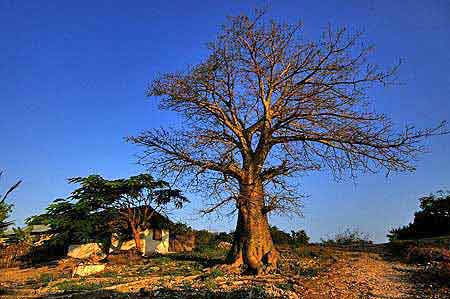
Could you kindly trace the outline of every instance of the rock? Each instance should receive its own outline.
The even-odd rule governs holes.
[[[126,241],[122,243],[120,248],[118,249],[121,250],[130,250],[136,247],[136,242],[133,240],[130,240]]]
[[[75,268],[72,275],[75,276],[75,275],[82,276],[87,276],[104,271],[105,267],[105,265],[103,264],[94,264],[90,265],[80,265]]]
[[[298,295],[295,292],[291,291],[286,291],[285,294],[286,298],[291,299],[299,299]]]
[[[222,249],[228,250],[231,249],[232,245],[231,243],[223,241],[222,241],[218,243],[217,248]]]
[[[78,259],[84,259],[82,260],[88,259],[92,261],[98,261],[102,260],[106,258],[106,254],[104,254],[100,247],[97,243],[87,243],[89,244],[75,245],[70,245],[69,248],[67,256]]]

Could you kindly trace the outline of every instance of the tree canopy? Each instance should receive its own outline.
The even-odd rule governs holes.
[[[441,192],[420,198],[420,210],[415,213],[413,222],[405,226],[391,230],[388,236],[391,241],[396,240],[415,239],[448,235],[450,235],[450,192],[446,192],[440,191]]]
[[[277,255],[270,236],[267,214],[274,211],[285,212],[298,211],[301,206],[301,191],[291,177],[305,172],[329,169],[337,178],[345,175],[356,176],[359,172],[392,171],[412,171],[418,154],[425,150],[420,141],[429,136],[445,133],[444,122],[433,128],[417,129],[411,124],[399,130],[386,115],[374,112],[368,101],[371,87],[392,84],[398,65],[384,69],[369,61],[374,47],[365,45],[359,33],[353,34],[344,28],[327,28],[319,40],[307,40],[301,24],[291,25],[268,19],[259,11],[254,17],[244,16],[230,17],[215,40],[208,45],[209,54],[198,64],[183,71],[163,74],[150,84],[148,95],[158,97],[161,109],[178,113],[184,121],[181,129],[152,129],[130,138],[131,142],[143,147],[142,162],[156,171],[207,192],[211,201],[205,204],[203,211],[209,213],[228,206],[239,214],[234,243],[229,260],[234,266],[244,266],[259,273],[265,268],[273,268]]]
[[[96,239],[108,245],[112,233],[125,234],[130,230],[134,233],[142,231],[149,227],[149,222],[156,212],[161,213],[168,210],[170,203],[176,208],[180,208],[188,201],[179,190],[170,188],[169,183],[161,180],[155,180],[150,174],[140,174],[128,178],[108,180],[98,175],[92,175],[85,177],[79,177],[68,179],[71,184],[79,184],[79,188],[75,189],[67,199],[57,199],[46,209],[46,213],[32,217],[27,221],[31,224],[49,224],[57,234],[58,239],[64,243],[77,242],[84,242],[89,240]],[[139,249],[140,242],[136,240]]]
[[[299,173],[329,168],[337,177],[345,174],[356,175],[358,171],[414,171],[414,160],[424,149],[420,143],[427,136],[444,133],[444,122],[431,129],[418,130],[411,124],[400,130],[386,115],[374,112],[368,101],[370,88],[377,85],[385,86],[393,82],[398,65],[384,70],[376,64],[368,62],[374,47],[365,44],[360,33],[352,34],[345,28],[327,29],[320,40],[305,40],[302,24],[289,25],[266,20],[261,12],[254,18],[243,16],[231,17],[215,41],[209,43],[210,54],[203,62],[184,71],[165,74],[153,81],[147,95],[158,96],[161,109],[174,111],[183,117],[185,124],[181,130],[156,129],[145,132],[128,140],[144,147],[143,162],[167,174],[197,179],[200,185],[209,184],[207,189],[214,195],[233,192],[234,183],[244,182],[250,170],[264,182],[266,198],[265,209],[269,211],[285,207],[282,202],[289,201],[298,191],[290,188],[284,178]]]

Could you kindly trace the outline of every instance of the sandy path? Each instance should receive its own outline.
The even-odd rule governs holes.
[[[414,295],[415,287],[408,280],[408,273],[410,269],[406,265],[395,262],[387,261],[377,254],[361,253],[348,257],[339,259],[335,265],[333,265],[330,271],[318,276],[317,278],[299,282],[299,288],[298,293],[300,298],[314,299],[317,298],[387,298],[391,299],[404,298],[418,298]]]
[[[328,271],[323,272],[313,277],[300,276],[296,277],[289,277],[281,275],[273,275],[263,284],[275,286],[286,279],[293,282],[296,295],[285,297],[295,299],[299,298],[312,299],[340,298],[344,299],[361,298],[382,298],[389,299],[412,298],[446,298],[417,295],[417,289],[408,278],[414,268],[397,262],[387,261],[377,254],[369,253],[345,253],[340,256]],[[129,294],[130,298],[142,298],[137,294],[141,288],[146,288],[152,285],[158,284],[159,277],[149,277],[137,281],[105,288],[120,294]],[[250,276],[245,276],[238,279],[228,279],[230,289],[244,285],[252,285],[257,284],[261,277],[257,278]],[[169,280],[187,280],[195,281],[196,276],[189,277],[175,276]],[[26,290],[21,290],[14,298],[26,298]],[[83,298],[95,298],[94,291],[91,296],[83,294]],[[29,290],[31,296],[36,295],[35,291]],[[183,293],[179,293],[177,298],[183,298]],[[0,298],[13,298],[8,296],[2,297]]]

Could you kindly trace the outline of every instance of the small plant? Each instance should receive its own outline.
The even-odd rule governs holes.
[[[316,268],[308,268],[306,269],[299,269],[299,270],[298,274],[302,276],[308,277],[312,277],[317,276],[320,271],[320,269]]]
[[[250,291],[249,298],[255,297],[256,298],[262,297],[266,295],[266,290],[264,286],[262,285],[255,285]]]
[[[188,280],[183,280],[182,283],[181,288],[186,291],[191,291],[192,289],[192,281]]]
[[[37,282],[34,278],[30,277],[28,279],[27,277],[26,284],[29,285],[33,285],[37,283]]]
[[[86,282],[83,280],[66,280],[56,284],[55,287],[64,292],[69,292],[88,291],[95,290],[103,288],[109,286],[113,284],[112,282]]]
[[[221,270],[217,268],[215,268],[209,273],[209,277],[214,279],[215,278],[220,277],[225,275],[225,273]]]
[[[163,289],[164,287],[165,289],[166,284],[166,280],[164,276],[160,276],[158,280],[158,284],[159,288]]]
[[[285,291],[292,291],[294,290],[294,286],[292,282],[283,282],[285,283],[281,283],[277,285],[277,287]]]
[[[411,263],[421,263],[423,264],[431,262],[445,262],[450,263],[450,251],[445,249],[440,248],[424,247],[408,247],[406,254],[406,260]]]
[[[217,285],[213,278],[209,278],[204,281],[204,283],[205,287],[210,290],[215,290],[217,287]]]
[[[101,272],[96,275],[98,277],[110,278],[114,278],[117,277],[117,273],[112,271],[103,271],[105,272]]]
[[[44,273],[40,275],[39,280],[42,284],[43,286],[47,286],[50,282],[54,280],[54,276],[50,273]]]

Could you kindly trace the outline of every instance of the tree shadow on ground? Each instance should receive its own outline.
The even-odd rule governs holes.
[[[164,288],[152,291],[146,291],[142,289],[137,292],[121,292],[109,290],[104,290],[92,292],[76,293],[70,293],[51,296],[38,297],[44,299],[66,299],[64,298],[79,299],[93,298],[100,299],[107,299],[111,298],[118,299],[128,298],[129,299],[151,299],[155,298],[162,299],[174,299],[178,298],[189,299],[237,299],[241,298],[264,299],[272,298],[258,289],[236,290],[228,291],[208,289],[195,289],[176,290]]]
[[[225,259],[222,257],[210,257],[196,254],[182,253],[178,253],[176,254],[171,254],[165,255],[163,256],[176,261],[191,261],[196,262],[200,264],[205,267],[212,267],[218,265],[225,264]]]
[[[394,267],[401,275],[396,278],[406,282],[410,285],[414,286],[410,294],[411,298],[450,298],[450,280],[440,277],[439,273],[434,270],[432,266],[428,265],[407,263],[404,258],[397,254],[393,254],[388,251],[380,255],[384,260],[391,263],[394,262],[399,263],[404,265],[404,267]]]

